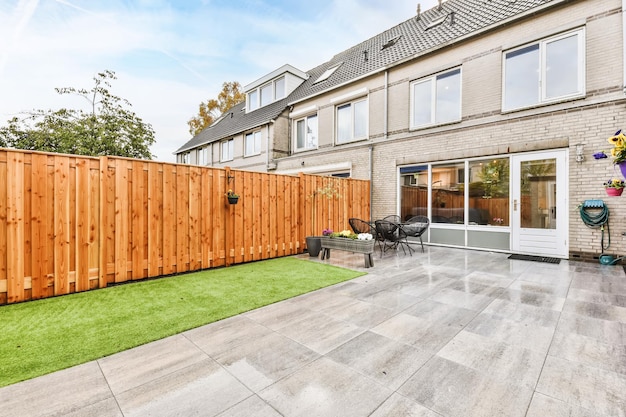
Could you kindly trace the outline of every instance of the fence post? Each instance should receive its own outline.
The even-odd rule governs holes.
[[[225,208],[224,235],[224,242],[225,264],[227,266],[231,266],[232,262],[231,255],[233,238],[232,238],[231,234],[234,230],[234,205],[229,204],[228,200],[225,195],[223,198],[223,204]],[[231,181],[234,181],[234,177],[231,173],[230,167],[225,167],[225,178],[226,182],[225,187],[226,193],[231,187]]]

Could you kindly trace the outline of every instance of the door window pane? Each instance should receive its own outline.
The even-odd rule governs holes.
[[[556,223],[557,219],[556,214],[556,159],[548,159],[544,160],[523,161],[520,168],[521,170],[520,188],[521,192],[520,209],[520,223],[522,228],[556,229]]]

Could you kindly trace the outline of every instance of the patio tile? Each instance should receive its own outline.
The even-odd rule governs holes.
[[[260,392],[258,395],[284,416],[289,417],[303,416],[305,417],[324,416],[360,417],[369,415],[384,401],[393,393],[386,388],[374,383],[368,378],[346,367],[326,358],[320,358],[304,368]]]
[[[554,333],[554,329],[538,325],[533,325],[525,321],[517,321],[495,316],[486,313],[482,313],[469,323],[465,330],[499,341],[533,350],[537,352],[545,354],[548,350]]]
[[[278,334],[271,334],[252,340],[248,343],[236,346],[229,350],[216,355],[214,359],[239,380],[254,392],[258,391],[270,385],[283,377],[288,375],[319,357],[319,355],[296,342]]]
[[[105,376],[112,391],[117,394],[168,374],[205,360],[208,356],[182,335],[177,335],[148,344],[97,360]],[[153,363],[158,363],[159,367],[154,367]]]
[[[605,292],[598,292],[577,288],[573,288],[569,290],[568,299],[599,304],[605,304],[620,307],[626,307],[626,295],[617,294],[613,294]]]
[[[248,417],[252,416],[257,417],[282,417],[281,415],[264,401],[257,396],[254,395],[229,409],[217,415],[216,417]]]
[[[142,416],[169,416],[214,415],[236,405],[253,394],[219,365],[212,360],[207,360],[172,373],[117,395],[117,399],[125,417]]]
[[[368,296],[360,296],[358,299],[392,310],[394,312],[400,312],[419,302],[421,299],[413,296],[397,292],[383,290]]]
[[[462,281],[467,282],[478,284],[490,287],[497,287],[506,288],[510,286],[515,280],[508,275],[510,274],[499,274],[491,272],[474,271],[463,278]]]
[[[320,354],[324,354],[362,333],[366,330],[353,324],[343,321],[338,320],[328,315],[321,313],[293,323],[278,330],[279,333],[296,341],[304,345],[310,349]]]
[[[615,373],[554,357],[548,356],[538,383],[536,391],[580,408],[588,409],[601,415],[622,417],[626,415],[626,375]]]
[[[548,283],[541,283],[526,281],[520,279],[512,282],[508,289],[516,290],[524,292],[530,292],[540,294],[548,295],[556,297],[563,298],[567,297],[569,289],[569,283],[563,285]]]
[[[0,417],[55,415],[62,415],[79,411],[88,407],[93,406],[97,408],[96,404],[114,398],[96,361],[88,363],[20,383],[0,388]]]
[[[273,331],[255,322],[244,316],[237,316],[184,332],[183,335],[192,342],[209,355],[213,356],[230,350],[237,346],[251,341],[257,338],[273,333]]]
[[[482,313],[489,314],[495,317],[502,318],[531,325],[554,329],[558,322],[560,316],[559,312],[548,308],[542,308],[527,304],[521,303],[515,301],[502,299],[496,299]]]
[[[429,299],[447,304],[477,311],[481,311],[495,299],[491,295],[496,296],[497,296],[497,292],[489,293],[492,295],[475,294],[469,290],[465,291],[461,289],[459,284],[455,283],[452,288],[444,288],[429,297]]]
[[[457,327],[459,330],[467,325],[478,313],[474,310],[459,307],[431,300],[424,300],[405,310],[404,313],[420,318],[432,323],[437,323],[443,326],[448,326]]]
[[[626,376],[626,345],[622,344],[617,345],[605,343],[593,338],[577,334],[565,333],[559,330],[556,334],[551,346],[549,354],[552,356],[614,372],[620,373]]]
[[[584,316],[623,323],[626,323],[626,307],[620,307],[595,303],[571,300],[568,299],[565,304],[563,310],[564,312],[575,313]]]
[[[613,278],[607,279],[603,277],[589,277],[588,281],[582,278],[574,280],[571,285],[571,288],[584,289],[595,292],[622,295],[626,295],[626,283],[622,282],[614,282]]]
[[[380,384],[390,389],[395,390],[401,385],[429,359],[433,354],[402,343],[397,342],[386,337],[371,332],[367,332],[362,334],[327,354],[326,356],[359,372],[373,379]]]
[[[535,393],[528,411],[525,417],[604,417],[604,415],[572,405],[556,399],[548,397],[539,393]]]
[[[626,323],[598,319],[571,313],[563,312],[559,321],[558,330],[567,333],[573,333],[593,338],[606,343],[617,345],[626,345]]]
[[[124,417],[115,398],[110,398],[81,408],[68,413],[62,413],[63,417]]]
[[[466,331],[462,331],[436,354],[448,360],[455,362],[507,383],[514,381],[516,384],[525,386],[530,389],[534,389],[540,374],[545,357],[544,355],[525,348],[497,341]]]
[[[452,361],[435,356],[400,388],[398,392],[426,407],[445,416],[481,417],[488,416],[495,416],[520,417],[524,416],[531,399],[533,391],[527,387],[507,383]]]
[[[537,292],[513,289],[509,288],[504,290],[499,296],[499,298],[520,304],[524,304],[536,307],[544,308],[556,311],[562,311],[565,301],[565,297],[558,297],[547,294],[542,294]]]
[[[395,393],[376,410],[370,417],[396,417],[400,416],[405,417],[442,417],[442,415],[426,408],[419,404],[403,396]]]
[[[302,319],[312,314],[317,315],[317,313],[304,308],[296,302],[281,302],[242,314],[246,317],[273,330],[277,330],[285,326]]]
[[[438,323],[432,323],[427,320],[404,313],[401,313],[371,329],[371,331],[394,340],[431,352],[436,352],[453,338],[461,329],[461,327],[443,325]]]
[[[357,300],[352,300],[354,301],[344,303],[343,305],[333,307],[323,310],[324,313],[335,318],[336,319],[348,322],[360,327],[369,328],[376,326],[397,313],[392,310],[363,301]]]

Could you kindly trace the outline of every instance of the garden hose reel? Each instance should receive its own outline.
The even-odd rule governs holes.
[[[607,204],[602,200],[586,200],[579,206],[581,218],[586,226],[592,228],[600,228],[602,234],[601,237],[601,254],[599,258],[600,263],[607,265],[613,264],[622,258],[614,259],[614,256],[603,253],[609,248],[611,242],[610,240],[609,217],[610,213]],[[605,229],[606,231],[608,243],[604,247],[604,241]]]

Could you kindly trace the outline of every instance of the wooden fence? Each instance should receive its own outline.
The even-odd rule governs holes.
[[[325,227],[337,230],[348,228],[349,217],[370,218],[370,181],[306,175],[292,176],[211,168],[111,157],[97,158],[1,149],[0,154],[0,243],[0,305],[106,287],[109,284],[303,253],[306,235],[319,235]],[[241,195],[237,205],[228,204],[225,194],[229,188]],[[333,194],[320,197],[319,190],[333,190]]]

